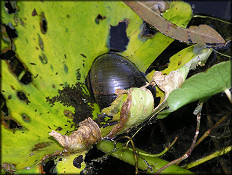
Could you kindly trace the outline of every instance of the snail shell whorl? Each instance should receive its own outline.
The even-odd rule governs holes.
[[[102,109],[109,106],[115,100],[117,96],[114,92],[118,89],[128,89],[132,87],[139,87],[143,86],[148,82],[144,76],[131,61],[119,54],[115,53],[107,53],[102,55],[101,55],[95,59],[90,70],[88,79],[89,85],[89,89],[92,93],[96,102],[100,107]]]
[[[90,117],[79,123],[79,127],[80,126],[77,131],[74,131],[70,136],[62,135],[59,133],[55,131],[52,131],[49,135],[53,136],[58,142],[68,150],[70,151],[74,151],[81,150],[87,148],[93,144],[101,140],[102,138],[100,129],[96,123],[90,118]]]

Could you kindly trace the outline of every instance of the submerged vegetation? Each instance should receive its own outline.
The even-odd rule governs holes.
[[[231,174],[231,117],[231,42],[231,23],[215,18],[210,17],[194,16],[190,4],[181,1],[165,2],[152,1],[147,2],[125,1],[105,2],[63,1],[1,1],[1,85],[1,118],[2,146],[1,150],[2,158],[1,173],[11,174],[30,173],[72,174],[76,173],[93,174],[91,173],[107,174],[108,171],[118,173],[176,173],[180,174],[203,173]],[[106,54],[124,58],[119,62],[114,60],[115,68],[102,63],[94,68],[100,70],[95,74],[91,74],[92,64],[97,57]],[[103,106],[96,103],[96,98],[103,98],[107,100],[113,96],[117,97],[113,102]],[[142,88],[135,85],[127,86],[127,80],[138,83],[138,74],[144,78]],[[125,73],[118,79],[120,71],[128,71],[128,63],[132,69],[125,81]],[[125,162],[121,170],[119,159]],[[121,81],[125,84],[124,88],[120,85]],[[107,87],[104,92],[102,84]],[[116,89],[112,94],[112,88]]]

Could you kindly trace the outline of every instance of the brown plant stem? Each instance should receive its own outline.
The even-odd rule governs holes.
[[[220,159],[219,158],[219,162],[221,166],[224,173],[225,174],[229,174],[229,170],[227,168],[225,163]],[[213,121],[212,123],[211,116],[209,114],[209,109],[208,105],[206,105],[207,115],[207,120],[209,124],[210,127],[214,126],[213,125]],[[212,140],[216,149],[216,150],[220,150],[220,146],[219,145],[218,140],[212,137]]]
[[[217,126],[223,122],[229,115],[230,114],[232,113],[229,113],[229,114],[223,117],[217,122],[216,122],[214,126],[213,126],[202,135],[202,136],[197,142],[195,146],[195,147],[199,145],[205,138],[209,136],[212,131],[216,128],[217,128]]]
[[[201,110],[200,109],[197,115],[197,124],[194,138],[191,146],[187,152],[188,153],[186,153],[182,156],[177,159],[174,160],[164,166],[154,173],[157,174],[158,174],[168,167],[174,164],[178,163],[187,158],[191,155],[192,150],[193,150],[196,143],[197,138],[199,133],[200,125],[201,114]],[[203,103],[199,104],[202,105],[203,105]]]

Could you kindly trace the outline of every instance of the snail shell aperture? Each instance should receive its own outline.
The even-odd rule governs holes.
[[[118,95],[114,94],[116,89],[127,89],[133,87],[140,87],[145,85],[147,81],[143,74],[139,71],[133,63],[124,57],[116,53],[106,53],[96,58],[93,63],[89,73],[89,88],[93,95],[96,102],[100,107],[102,109],[109,106],[117,96]]]

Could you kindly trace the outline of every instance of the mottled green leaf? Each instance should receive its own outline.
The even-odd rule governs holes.
[[[62,134],[67,134],[75,129],[72,119],[64,115],[68,111],[74,114],[75,110],[73,106],[56,101],[53,104],[49,103],[48,98],[58,97],[64,88],[76,87],[76,83],[84,83],[85,79],[94,59],[103,53],[108,52],[109,32],[111,26],[115,26],[123,20],[128,19],[127,34],[129,40],[128,49],[122,53],[127,56],[144,72],[154,60],[173,40],[158,33],[151,39],[141,39],[139,35],[141,31],[142,21],[133,11],[122,2],[113,2],[53,1],[17,1],[17,10],[15,14],[6,14],[4,6],[4,2],[1,0],[1,19],[4,25],[13,26],[18,36],[12,43],[8,42],[1,38],[1,42],[3,46],[3,53],[6,53],[11,47],[15,54],[12,58],[1,60],[1,79],[2,87],[1,92],[3,99],[0,107],[7,107],[8,111],[3,113],[2,132],[2,162],[12,163],[17,170],[25,170],[35,166],[42,158],[43,156],[51,154],[58,150],[62,151],[62,147],[47,134],[53,130],[58,130]],[[177,24],[186,26],[191,17],[191,9],[188,4],[181,2],[173,2],[173,7],[163,15],[169,14],[168,20],[175,20],[175,16],[178,16]],[[31,82],[22,84],[22,80],[28,73],[31,78]],[[72,99],[75,94],[70,93],[65,96],[66,100]],[[92,115],[96,116],[100,109],[94,105],[94,111]],[[181,9],[188,9],[188,15],[184,14]],[[102,20],[96,21],[98,15],[102,16]],[[88,94],[85,88],[83,86],[83,93]]]

